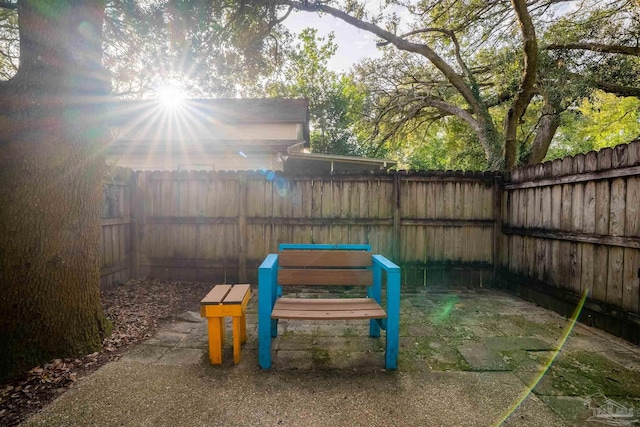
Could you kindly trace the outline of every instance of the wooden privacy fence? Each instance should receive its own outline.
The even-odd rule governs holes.
[[[602,324],[596,325],[637,342],[640,323],[640,141],[630,144],[533,166],[514,171],[503,187],[502,233],[501,266],[509,273],[527,277],[536,280],[527,282],[529,286],[542,285],[545,293],[580,295],[586,291],[589,299],[587,305],[593,312],[593,318],[588,321]]]
[[[515,283],[574,302],[585,291],[595,324],[623,336],[637,335],[640,323],[640,142],[625,145],[516,170],[504,178],[495,174],[448,172],[434,172],[327,175],[284,175],[272,172],[134,172],[117,168],[106,181],[102,247],[103,289],[132,277],[219,282],[256,282],[257,268],[267,253],[275,252],[279,243],[367,243],[402,267],[404,284],[481,286],[490,282]]]
[[[452,173],[405,173],[353,175],[285,176],[271,172],[176,172],[138,172],[133,193],[133,234],[137,237],[132,240],[134,275],[168,279],[255,282],[258,266],[267,254],[276,251],[279,243],[370,243],[374,251],[386,255],[403,266],[406,282],[423,284],[429,273],[433,280],[462,280],[466,277],[485,282],[491,278],[496,237],[494,215],[497,178],[493,175]],[[450,262],[456,262],[456,274],[444,275]]]

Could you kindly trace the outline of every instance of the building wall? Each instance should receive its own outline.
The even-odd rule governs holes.
[[[178,124],[174,126],[160,126],[156,128],[157,134],[145,124],[131,125],[126,127],[114,128],[113,132],[116,139],[133,141],[164,140],[238,140],[242,141],[253,140],[291,140],[295,142],[303,139],[303,124],[241,124],[218,123],[212,122],[205,125],[199,124],[188,126]]]
[[[172,134],[160,132],[155,136],[146,126],[113,129],[115,141],[107,150],[107,164],[139,170],[277,170],[281,171],[283,167],[279,154],[286,152],[286,148],[302,141],[303,128],[301,124],[221,124],[204,128],[196,126],[187,131],[183,129]]]
[[[169,155],[155,154],[133,154],[107,155],[107,164],[115,166],[125,167],[140,171],[159,170],[283,170],[283,164],[278,154],[274,153],[247,154],[233,153],[195,154],[182,153]]]

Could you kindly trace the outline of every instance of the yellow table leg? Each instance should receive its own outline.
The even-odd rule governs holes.
[[[236,364],[240,363],[241,353],[241,344],[242,316],[235,316],[231,319],[233,319],[233,345],[234,363]]]
[[[244,311],[243,312],[241,318],[241,322],[240,326],[241,330],[241,343],[245,344],[247,340],[246,325],[246,315]]]
[[[208,321],[208,331],[209,351],[209,355],[211,364],[222,364],[222,347],[224,340],[224,318],[217,318],[211,317],[207,319]]]
[[[220,318],[219,316],[220,328],[221,340],[221,344],[222,348],[224,346],[226,341],[225,323],[225,319],[222,315]]]

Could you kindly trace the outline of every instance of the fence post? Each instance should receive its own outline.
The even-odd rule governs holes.
[[[242,284],[247,282],[247,220],[246,216],[247,210],[247,171],[239,171],[238,177],[239,193],[239,257],[239,280]]]
[[[130,279],[136,279],[140,278],[140,250],[139,237],[141,233],[140,227],[142,222],[144,222],[144,198],[142,191],[145,181],[145,173],[140,171],[134,171],[131,176],[129,183],[130,192],[130,213],[129,213],[131,224],[129,236],[130,246]]]
[[[500,176],[494,177],[493,192],[494,203],[493,210],[493,216],[494,222],[493,237],[492,266],[493,264],[492,281],[494,286],[496,285],[498,268],[500,268],[499,264],[501,263],[502,231],[501,227],[502,225],[502,199],[504,191],[502,189]]]
[[[393,259],[396,264],[401,264],[400,255],[400,235],[401,237],[400,228],[400,177],[399,172],[395,171],[393,174],[393,187],[392,196],[393,234],[393,238],[392,247]]]

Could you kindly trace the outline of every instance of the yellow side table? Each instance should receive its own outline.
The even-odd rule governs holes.
[[[225,331],[224,318],[231,316],[233,319],[233,342],[234,364],[240,363],[241,345],[246,342],[246,306],[251,296],[250,284],[224,285],[215,285],[212,289],[201,301],[201,316],[207,318],[208,326],[209,355],[211,364],[222,364],[222,348],[225,338]]]

